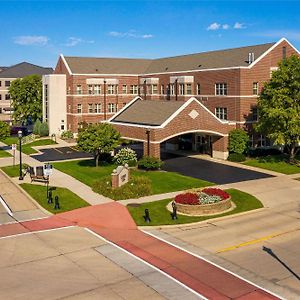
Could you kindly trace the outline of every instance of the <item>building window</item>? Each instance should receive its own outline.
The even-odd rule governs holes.
[[[44,101],[45,107],[45,121],[49,120],[48,119],[49,112],[48,99],[48,86],[46,83],[44,86],[44,99],[45,103]]]
[[[158,85],[157,84],[153,84],[152,87],[152,94],[158,94]]]
[[[101,86],[99,85],[94,85],[94,94],[98,95],[101,94]]]
[[[200,84],[197,84],[197,95],[201,95],[201,88]]]
[[[93,104],[88,104],[88,113],[93,113]]]
[[[0,100],[2,100],[2,95],[0,93]]]
[[[113,85],[109,84],[108,87],[108,94],[116,94],[117,86],[118,85]]]
[[[61,128],[61,130],[64,130],[65,127],[62,123]]]
[[[81,114],[82,112],[82,104],[77,104],[77,113]]]
[[[170,94],[172,95],[176,94],[174,92],[175,88],[174,90],[174,84],[170,84]]]
[[[179,95],[184,95],[185,93],[185,88],[184,84],[179,84]]]
[[[253,82],[253,95],[258,95],[258,82]]]
[[[130,94],[138,94],[138,85],[130,85]]]
[[[164,95],[165,91],[164,90],[164,85],[161,85],[161,95]]]
[[[93,85],[88,85],[88,94],[91,95],[93,94]]]
[[[82,86],[81,85],[77,85],[76,88],[76,93],[79,95],[83,94],[82,93]]]
[[[123,94],[127,94],[127,85],[123,85],[122,88],[122,92]]]
[[[122,105],[124,106],[122,107],[125,107],[127,103],[124,102]]]
[[[227,108],[221,107],[216,107],[215,111],[215,115],[220,119],[225,120],[227,120]]]
[[[5,94],[5,100],[10,100],[10,94]]]
[[[94,110],[95,108],[94,112],[97,113],[101,113],[102,109],[102,107],[101,103],[97,103],[96,105],[95,103]]]
[[[187,95],[191,95],[192,93],[192,84],[188,83],[187,85],[186,83],[186,93]]]
[[[286,47],[283,47],[282,50],[282,58],[285,59],[286,59]]]
[[[227,83],[216,83],[215,86],[215,95],[227,95]]]
[[[258,111],[257,107],[252,107],[251,110],[252,115],[252,119],[253,121],[257,121],[258,119]]]
[[[114,103],[108,103],[108,111],[109,113],[113,113],[117,112],[117,105]]]
[[[2,85],[2,81],[0,81],[0,88]]]
[[[8,81],[5,81],[5,87],[10,87],[10,83],[12,82]]]

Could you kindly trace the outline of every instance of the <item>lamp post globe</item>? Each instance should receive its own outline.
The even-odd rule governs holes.
[[[19,180],[23,180],[22,165],[22,145],[21,141],[22,141],[23,132],[20,130],[18,131],[19,145],[20,160],[19,169]]]

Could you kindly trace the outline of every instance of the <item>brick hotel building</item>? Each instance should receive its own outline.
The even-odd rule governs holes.
[[[268,81],[281,60],[291,55],[300,53],[285,38],[273,43],[157,59],[90,58],[84,57],[66,57],[61,54],[53,74],[43,76],[43,104],[44,118],[49,124],[50,134],[59,134],[66,129],[76,133],[83,122],[94,123],[108,121],[120,131],[123,137],[144,143],[144,153],[160,157],[161,144],[168,149],[177,150],[180,140],[188,140],[195,151],[208,153],[217,158],[226,159],[228,152],[228,132],[235,128],[245,128],[251,136],[253,145],[265,146],[266,138],[252,134],[252,125],[257,119],[256,101],[264,82]]]

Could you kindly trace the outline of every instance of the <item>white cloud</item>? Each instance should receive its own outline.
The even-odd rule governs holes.
[[[17,44],[25,46],[33,45],[42,46],[46,45],[48,43],[49,39],[47,36],[33,36],[27,35],[29,36],[18,36],[13,39],[15,44]]]
[[[231,27],[227,24],[223,24],[222,27],[222,29],[226,30],[230,28]]]
[[[87,43],[91,44],[95,42],[92,40],[85,40],[81,38],[75,37],[69,37],[67,43],[64,45],[68,47],[73,47],[79,44],[80,43]]]
[[[235,29],[245,29],[246,28],[245,24],[237,22],[236,22],[233,27]]]
[[[107,34],[113,37],[127,38],[125,37],[134,38],[147,39],[152,38],[155,36],[151,34],[141,34],[139,33],[135,30],[129,30],[131,31],[124,32],[112,31]]]
[[[207,27],[207,30],[216,30],[220,29],[221,26],[222,25],[216,22],[215,22],[211,24]]]

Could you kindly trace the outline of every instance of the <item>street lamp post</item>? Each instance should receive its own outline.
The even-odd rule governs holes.
[[[23,180],[22,165],[22,136],[23,134],[21,130],[18,131],[19,145],[20,160],[19,163],[19,180]]]

